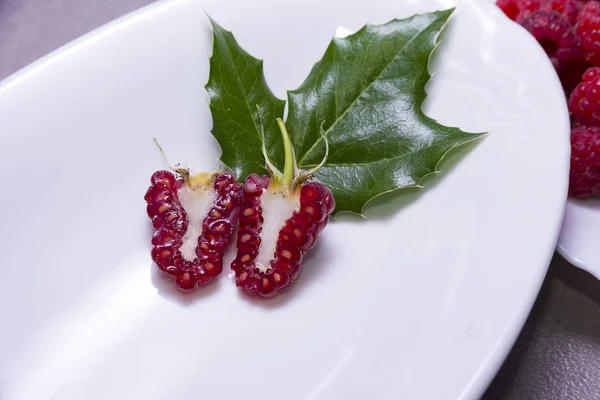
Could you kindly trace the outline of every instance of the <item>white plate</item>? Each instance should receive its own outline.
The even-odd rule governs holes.
[[[509,350],[533,303],[555,246],[566,196],[569,149],[567,113],[558,80],[542,51],[527,34],[486,3],[467,1],[458,8],[433,68],[437,72],[428,88],[427,112],[443,123],[468,130],[493,132],[458,163],[445,161],[443,179],[435,178],[420,196],[414,191],[388,205],[375,205],[368,210],[369,222],[347,217],[326,229],[320,245],[306,263],[300,284],[272,301],[250,300],[238,291],[227,275],[192,296],[179,294],[154,269],[149,255],[151,231],[143,199],[152,171],[165,167],[151,137],[158,137],[173,161],[185,160],[198,171],[214,169],[219,151],[210,135],[211,119],[203,86],[207,79],[210,32],[204,9],[235,34],[246,49],[265,60],[267,80],[280,97],[303,80],[339,26],[354,30],[367,21],[375,23],[450,6],[450,1],[350,0],[340,7],[332,0],[241,0],[221,1],[179,0],[158,3],[83,38],[9,79],[0,88],[0,175],[2,183],[0,236],[2,276],[0,287],[1,332],[0,389],[3,400],[59,399],[105,400],[110,399],[442,399],[475,398],[483,392]]]
[[[567,203],[564,220],[557,247],[558,252],[570,263],[587,271],[600,280],[600,247],[597,245],[600,240],[600,199],[583,200],[569,199]]]

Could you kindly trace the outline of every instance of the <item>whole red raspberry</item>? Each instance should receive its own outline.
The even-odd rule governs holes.
[[[564,16],[568,20],[570,24],[575,25],[579,12],[583,5],[583,1],[573,0],[542,0],[539,9],[545,11],[557,12]]]
[[[571,141],[571,162],[569,192],[570,197],[583,198],[588,198],[600,195],[600,127],[590,127],[578,126],[572,130]]]
[[[496,3],[509,18],[519,23],[530,16],[533,12],[540,11],[557,12],[565,17],[573,26],[576,22],[579,11],[581,9],[583,2],[579,0],[498,0]]]
[[[573,91],[569,99],[569,110],[573,118],[574,122],[589,126],[600,126],[600,67],[591,67],[583,75],[583,80]]]
[[[529,16],[534,12],[539,10],[540,4],[540,0],[498,0],[496,3],[499,8],[513,21],[520,22]]]
[[[521,25],[531,33],[544,49],[554,65],[558,69],[561,62],[566,62],[579,59],[580,55],[578,39],[574,29],[565,16],[557,12],[549,11],[536,11],[522,21]]]
[[[600,1],[589,1],[584,6],[580,12],[577,19],[576,30],[581,42],[581,47],[586,53],[586,60],[595,65],[600,65]]]

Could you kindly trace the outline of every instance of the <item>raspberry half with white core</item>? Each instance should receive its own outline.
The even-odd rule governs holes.
[[[174,278],[178,287],[187,290],[193,289],[199,284],[207,283],[219,275],[223,268],[223,255],[233,235],[239,216],[239,207],[243,192],[242,188],[231,173],[204,173],[193,175],[186,169],[174,169],[179,177],[168,171],[158,171],[151,177],[151,185],[146,194],[147,212],[156,230],[152,240],[153,247],[152,258],[160,269]]]
[[[247,292],[264,297],[270,297],[287,288],[297,279],[300,273],[304,253],[314,246],[319,235],[328,223],[329,215],[335,210],[335,202],[332,194],[326,186],[316,181],[306,182],[325,162],[328,154],[328,143],[322,132],[326,150],[324,160],[312,170],[305,172],[298,171],[289,135],[281,119],[277,120],[283,139],[285,159],[283,172],[277,170],[270,161],[263,143],[263,152],[270,175],[261,177],[255,174],[248,176],[244,183],[244,195],[241,203],[236,258],[232,263],[232,269],[236,275],[236,284]]]

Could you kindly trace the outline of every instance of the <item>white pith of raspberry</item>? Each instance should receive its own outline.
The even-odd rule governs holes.
[[[183,258],[188,261],[192,261],[197,257],[196,252],[196,248],[198,245],[198,239],[202,232],[202,226],[203,220],[216,197],[216,192],[212,188],[204,187],[198,187],[193,189],[185,185],[177,191],[180,203],[186,212],[189,223],[187,230],[182,239],[182,245],[180,249]]]
[[[273,258],[275,252],[279,232],[288,218],[292,215],[293,211],[300,209],[300,198],[298,190],[292,195],[284,195],[281,190],[267,188],[261,197],[261,204],[263,211],[262,215],[263,219],[260,251],[255,261],[258,269],[262,272],[267,272],[270,268],[270,262]]]

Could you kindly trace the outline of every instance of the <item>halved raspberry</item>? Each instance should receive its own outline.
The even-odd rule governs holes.
[[[240,223],[237,243],[238,255],[231,267],[236,273],[236,283],[250,293],[268,297],[288,287],[300,274],[303,254],[314,246],[321,232],[328,223],[329,215],[336,207],[331,192],[320,182],[308,182],[291,191],[279,186],[267,177],[261,177],[251,174],[246,180],[244,197],[240,214]]]
[[[592,127],[578,126],[572,130],[571,141],[571,164],[569,190],[569,195],[578,198],[588,198],[600,195],[600,127]]]
[[[213,174],[208,173],[191,176],[187,170],[177,170],[184,178],[178,179],[170,171],[158,171],[151,177],[151,185],[146,194],[147,212],[156,230],[152,239],[152,258],[161,270],[175,278],[176,283],[180,288],[188,290],[213,279],[221,273],[223,253],[228,245],[237,223],[242,192],[241,186],[230,173]]]
[[[240,212],[237,246],[237,256],[231,266],[236,275],[236,284],[247,292],[264,297],[270,297],[290,286],[301,272],[303,254],[314,246],[320,234],[329,221],[329,215],[335,210],[335,203],[332,193],[322,184],[315,181],[304,183],[318,168],[296,176],[296,165],[286,129],[282,121],[278,120],[284,141],[286,152],[284,171],[280,172],[271,164],[264,150],[265,159],[273,176],[261,177],[255,174],[248,176],[244,184],[244,195]]]
[[[583,75],[583,80],[573,91],[569,100],[569,110],[574,121],[583,125],[590,126],[600,126],[600,67],[591,67]]]

